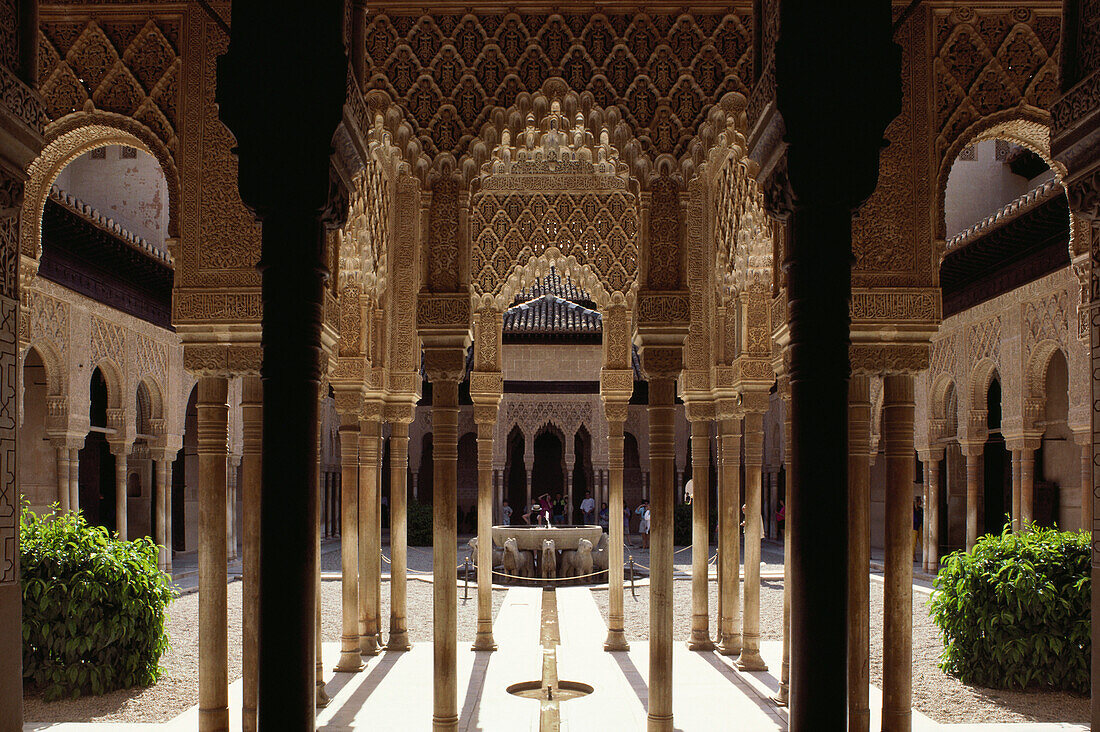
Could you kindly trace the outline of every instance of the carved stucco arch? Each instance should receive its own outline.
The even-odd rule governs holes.
[[[955,161],[964,148],[983,141],[998,139],[1018,144],[1039,155],[1054,173],[1057,182],[1062,185],[1066,171],[1064,165],[1052,157],[1050,149],[1050,131],[1051,119],[1048,112],[1028,105],[1021,105],[1020,107],[991,114],[975,122],[961,132],[947,149],[940,163],[936,184],[937,206],[935,224],[935,237],[940,240],[946,239],[946,189],[949,176]],[[1078,227],[1077,218],[1071,208],[1069,227],[1070,240],[1068,244],[1071,259],[1074,255]]]
[[[135,401],[141,385],[145,386],[149,396],[150,402],[150,419],[164,419],[164,390],[158,377],[152,374],[142,374],[137,380],[134,390]]]
[[[966,383],[967,403],[965,433],[970,441],[984,442],[988,435],[988,416],[987,401],[989,388],[995,378],[1002,384],[1002,417],[1004,413],[1004,383],[999,364],[987,356],[979,360],[971,370]],[[959,434],[963,434],[964,424],[959,424]]]
[[[1044,339],[1033,347],[1024,371],[1025,389],[1025,398],[1040,400],[1045,406],[1046,398],[1046,376],[1055,353],[1061,352],[1065,359],[1068,372],[1069,360],[1069,355],[1062,344],[1052,339]]]
[[[88,373],[90,378],[95,369],[99,368],[106,384],[108,400],[107,409],[123,409],[130,413],[131,406],[123,400],[123,394],[130,394],[126,386],[126,381],[123,370],[110,358],[102,358],[98,361],[91,364]]]
[[[51,186],[61,171],[78,157],[91,150],[109,145],[127,145],[143,151],[157,160],[168,186],[168,238],[179,237],[180,203],[180,189],[179,176],[173,157],[160,139],[145,126],[129,117],[112,113],[98,112],[79,112],[68,115],[49,125],[45,132],[46,144],[40,154],[29,167],[23,203],[20,250],[22,255],[38,260],[41,255],[41,237],[42,217]]]
[[[64,396],[67,392],[67,371],[61,349],[51,339],[39,337],[31,340],[22,350],[20,358],[20,378],[22,378],[29,353],[32,349],[37,353],[42,362],[46,378],[47,396]]]
[[[948,401],[953,387],[955,387],[955,381],[954,376],[946,373],[941,373],[934,376],[934,380],[929,393],[932,419],[947,420]]]

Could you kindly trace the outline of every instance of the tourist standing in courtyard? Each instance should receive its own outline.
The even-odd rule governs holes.
[[[599,513],[598,522],[600,526],[605,532],[609,530],[609,511],[608,504],[605,502],[601,504],[601,508]]]
[[[591,495],[591,492],[586,491],[585,496],[581,503],[581,509],[583,516],[583,524],[590,525],[595,522],[595,502]]]
[[[511,518],[514,510],[511,508],[507,499],[504,498],[501,511],[503,525],[507,526],[511,525]]]
[[[922,533],[924,514],[923,508],[920,497],[914,498],[913,515],[913,545],[915,556],[920,556],[922,551]]]
[[[566,502],[561,493],[556,493],[552,502],[553,514],[553,519],[554,523],[560,525],[565,523],[566,506]]]
[[[643,548],[649,548],[650,510],[647,501],[643,500],[636,510],[640,518],[639,523],[639,532],[641,535]]]

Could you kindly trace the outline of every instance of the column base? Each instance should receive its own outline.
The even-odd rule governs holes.
[[[385,651],[392,651],[403,652],[411,650],[411,645],[407,631],[390,631],[389,639],[385,647]]]
[[[728,656],[739,656],[742,652],[743,645],[740,634],[730,634],[724,636],[719,640],[718,651],[721,655]]]
[[[715,650],[716,646],[709,636],[708,632],[704,630],[693,630],[691,636],[687,642],[687,648],[691,651],[702,651],[706,652]]]
[[[457,732],[458,728],[458,715],[452,716],[440,717],[433,714],[433,731],[438,732]]]
[[[629,651],[630,647],[623,630],[609,630],[604,645],[604,650],[608,652],[622,652]]]
[[[333,671],[344,673],[356,673],[364,668],[359,650],[357,647],[352,650],[342,650],[340,658]]]
[[[789,686],[787,683],[781,682],[778,690],[775,696],[772,697],[772,701],[778,706],[787,706],[789,697]]]
[[[674,730],[673,721],[673,717],[671,714],[667,715],[659,715],[649,714],[647,717],[647,732],[671,732]]]
[[[223,707],[212,709],[199,709],[199,732],[212,732],[229,729],[229,714],[228,707]]]
[[[752,672],[763,671],[767,671],[768,667],[760,655],[758,650],[743,649],[741,654],[736,663],[739,670]]]
[[[258,727],[257,710],[254,708],[250,709],[242,708],[242,732],[256,732]]]
[[[378,655],[381,651],[381,647],[378,641],[377,635],[371,634],[372,635],[360,636],[360,654],[364,656],[373,656]]]
[[[491,652],[497,650],[497,645],[495,642],[492,632],[478,632],[475,637],[475,640],[471,648],[474,651],[486,651]]]
[[[316,684],[316,697],[315,704],[316,708],[323,708],[327,707],[331,700],[325,688],[324,682],[318,681]]]

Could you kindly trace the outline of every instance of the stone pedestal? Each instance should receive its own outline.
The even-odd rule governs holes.
[[[229,726],[228,703],[227,575],[226,494],[226,476],[228,436],[227,378],[207,376],[199,379],[197,401],[197,449],[199,470],[199,732],[226,732]]]

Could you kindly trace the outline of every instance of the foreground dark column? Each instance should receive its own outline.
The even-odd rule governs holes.
[[[793,440],[792,479],[801,488],[791,495],[792,632],[791,637],[790,723],[791,731],[843,729],[847,722],[847,593],[848,507],[836,497],[847,495],[847,399],[852,211],[875,190],[879,153],[885,127],[900,109],[900,53],[892,41],[891,4],[883,0],[854,0],[840,5],[809,0],[785,0],[780,10],[780,36],[776,46],[777,110],[783,115],[787,143],[788,208],[793,209],[788,270]]]
[[[243,601],[242,622],[243,638],[242,661],[243,673],[242,732],[254,732],[257,726],[258,661],[259,627],[260,515],[262,476],[262,424],[263,402],[262,383],[258,376],[247,376],[243,379],[242,414],[243,437],[242,468],[243,518]]]
[[[329,1],[284,6],[277,14],[260,2],[233,5],[229,51],[218,60],[217,99],[221,116],[236,137],[240,196],[263,219],[261,257],[263,418],[260,574],[258,728],[267,732],[310,732],[314,729],[315,581],[318,498],[312,479],[318,446],[318,407],[323,276],[321,214],[326,206],[328,221],[346,212],[330,172],[331,141],[342,112],[348,68],[342,36],[343,3]]]

